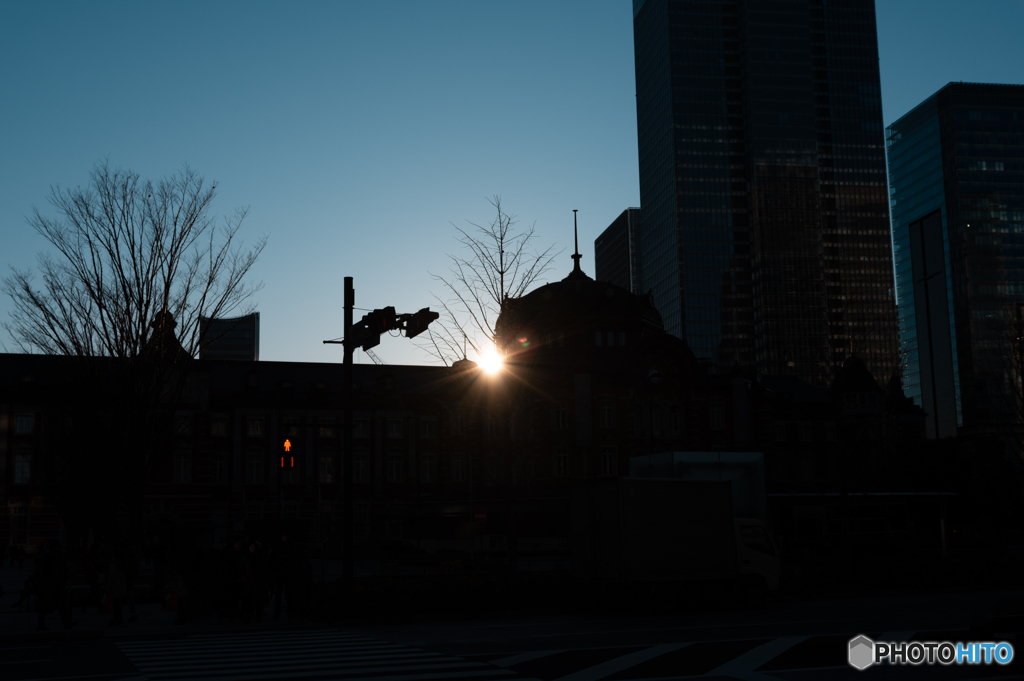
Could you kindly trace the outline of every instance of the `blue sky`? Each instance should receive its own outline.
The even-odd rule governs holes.
[[[0,266],[30,267],[46,245],[24,222],[34,205],[44,209],[50,185],[83,185],[93,164],[104,159],[156,179],[188,164],[219,185],[216,211],[229,216],[239,206],[250,207],[245,233],[271,237],[253,276],[266,286],[259,296],[262,360],[341,361],[341,346],[323,346],[321,340],[341,336],[343,276],[354,276],[358,308],[394,305],[400,313],[433,304],[431,292],[443,293],[429,274],[445,271],[447,253],[456,250],[451,223],[488,222],[493,216],[487,198],[497,194],[524,225],[536,224],[539,246],[569,247],[548,278],[559,279],[571,270],[572,209],[578,208],[583,269],[593,276],[592,241],[625,207],[639,204],[631,5],[629,1],[489,2],[18,2],[7,0],[0,5]],[[949,81],[1024,83],[1024,0],[882,0],[877,5],[884,116],[890,123]],[[387,363],[424,363],[430,359],[407,339],[386,337],[375,352]],[[11,302],[1,299],[0,316],[6,320]]]

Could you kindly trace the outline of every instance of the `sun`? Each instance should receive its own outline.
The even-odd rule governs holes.
[[[501,370],[502,364],[502,356],[492,349],[484,352],[480,360],[480,365],[487,374],[496,374]]]

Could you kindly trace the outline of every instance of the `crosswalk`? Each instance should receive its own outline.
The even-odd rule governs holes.
[[[446,679],[465,681],[491,681],[524,678],[514,671],[497,667],[481,661],[472,661],[337,631],[321,630],[190,636],[183,639],[155,641],[120,641],[117,646],[148,681],[173,681],[177,679],[234,681],[317,680],[370,681],[424,681]]]
[[[120,641],[116,645],[141,676],[118,681],[174,681],[179,679],[221,681],[329,681],[664,681],[668,679],[700,678],[736,681],[802,681],[813,678],[861,678],[846,662],[847,635],[811,635],[680,642],[669,643],[493,653],[443,654],[337,630],[306,630],[197,635],[177,639]],[[900,667],[896,671],[901,680],[920,679],[954,681],[1024,678],[1016,668]],[[969,632],[868,632],[879,640],[953,640]]]

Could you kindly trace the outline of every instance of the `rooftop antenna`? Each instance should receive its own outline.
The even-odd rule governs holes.
[[[573,272],[581,272],[579,261],[581,257],[582,257],[578,251],[578,238],[577,209],[573,209],[574,217],[574,253],[571,257],[574,261],[574,268]]]

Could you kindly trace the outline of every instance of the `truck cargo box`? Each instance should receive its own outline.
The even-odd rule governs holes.
[[[573,489],[571,509],[573,568],[577,576],[584,579],[639,582],[715,580],[736,578],[737,560],[730,481],[627,478],[611,480],[582,483]]]

